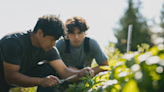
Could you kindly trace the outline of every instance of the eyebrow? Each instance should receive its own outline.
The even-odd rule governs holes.
[[[54,37],[53,40],[56,40]]]
[[[54,36],[52,39],[52,40],[56,40]]]

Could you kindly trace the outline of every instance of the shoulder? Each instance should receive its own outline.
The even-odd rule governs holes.
[[[64,50],[62,49],[65,49],[65,40],[58,40],[56,43],[56,47],[60,52]]]
[[[56,42],[56,45],[65,45],[65,40],[63,39],[59,40]]]
[[[10,63],[19,65],[20,64],[19,61],[20,63],[20,58],[22,54],[22,50],[23,51],[21,46],[19,42],[17,40],[13,39],[8,39],[4,41],[3,41],[1,45],[0,46],[0,51],[2,60],[3,60]]]
[[[11,50],[21,50],[24,45],[22,44],[26,43],[24,42],[26,38],[26,41],[27,43],[27,39],[28,40],[30,36],[29,37],[29,32],[25,31],[27,32],[22,33],[24,32],[17,33],[9,34],[3,37],[0,41],[1,48],[11,49],[9,50],[13,49]]]
[[[91,38],[89,40],[89,44],[93,46],[94,45],[98,45],[97,41],[95,39]]]
[[[16,39],[9,38],[7,39],[6,39],[2,41],[1,40],[1,45],[7,47],[16,47],[20,46],[20,44],[18,40]]]
[[[5,35],[0,41],[1,42],[2,42],[9,39],[13,39],[19,41],[20,41],[27,38],[28,36],[29,38],[29,33],[31,32],[28,31],[24,31],[26,32],[19,32],[18,34],[18,32]]]
[[[22,52],[22,47],[20,43],[18,43],[20,42],[14,39],[8,39],[4,41],[1,43],[1,47],[0,45],[1,50],[6,51],[12,53],[10,52],[14,52],[17,53],[15,52],[20,53]]]
[[[98,43],[95,39],[90,38],[89,41],[89,47],[92,52],[96,51],[100,49],[100,47]]]

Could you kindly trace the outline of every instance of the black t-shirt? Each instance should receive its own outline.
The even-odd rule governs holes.
[[[30,37],[30,31],[28,31],[24,33],[16,33],[14,34],[8,35],[4,37],[0,40],[0,50],[1,58],[0,62],[4,62],[3,61],[7,62],[11,64],[19,65],[20,67],[20,68],[19,72],[23,73],[27,70],[34,66],[36,66],[39,61],[44,60],[50,61],[58,59],[61,59],[57,50],[56,47],[52,48],[51,50],[46,52],[41,48],[37,48],[32,45]]]

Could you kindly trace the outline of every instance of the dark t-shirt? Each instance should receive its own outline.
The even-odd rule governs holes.
[[[50,61],[58,59],[61,59],[56,48],[57,47],[52,48],[51,50],[46,52],[41,48],[37,48],[32,45],[30,37],[30,31],[26,31],[28,32],[20,33],[13,33],[15,34],[8,35],[4,37],[0,40],[0,53],[1,55],[0,62],[3,62],[4,61],[11,64],[19,65],[20,67],[20,68],[19,72],[23,73],[27,70],[34,66],[36,66],[39,61],[44,60]],[[3,63],[0,63],[1,64]]]

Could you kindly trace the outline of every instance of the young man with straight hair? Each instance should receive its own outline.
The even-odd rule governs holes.
[[[100,66],[108,66],[108,62],[107,58],[100,48],[98,44],[94,39],[87,37],[86,36],[86,32],[89,28],[86,21],[81,17],[76,16],[71,18],[70,18],[66,21],[65,26],[67,27],[66,36],[68,38],[61,40],[59,40],[56,44],[56,46],[64,63],[69,67],[75,70],[81,69],[86,66],[91,67],[92,60],[95,59],[98,64],[99,65],[93,68],[92,68],[96,74],[105,70],[100,69]],[[65,83],[66,85],[63,84],[63,87],[67,88],[67,85],[70,83]]]

